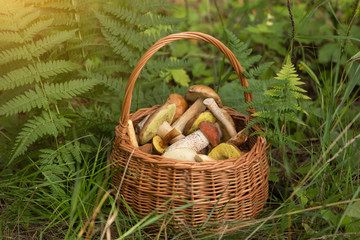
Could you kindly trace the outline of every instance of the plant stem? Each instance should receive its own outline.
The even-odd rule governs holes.
[[[290,5],[290,0],[287,0],[287,6],[288,10],[291,23],[292,27],[291,45],[291,61],[293,65],[295,65],[294,48],[295,29],[295,23],[294,23],[292,11]]]

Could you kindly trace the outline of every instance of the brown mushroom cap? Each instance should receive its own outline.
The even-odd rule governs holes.
[[[207,138],[213,147],[217,146],[219,144],[220,140],[220,134],[218,131],[217,127],[212,123],[211,122],[203,121],[204,122],[200,122],[198,126],[199,128]]]
[[[184,130],[183,131],[185,135],[188,135],[197,130],[198,128],[199,123],[206,121],[213,123],[215,123],[217,119],[216,118],[210,111],[206,111],[198,114],[194,117],[189,120],[185,126]]]
[[[176,111],[173,119],[172,122],[174,122],[186,111],[188,107],[188,103],[187,102],[184,98],[184,97],[179,94],[175,93],[174,94],[170,94],[166,102],[167,103],[172,103],[176,104]]]
[[[171,122],[175,114],[176,109],[176,105],[174,103],[170,104],[166,103],[155,111],[149,118],[145,123],[139,134],[139,141],[141,145],[142,145],[148,142],[155,136],[157,131],[159,127],[164,121]]]
[[[203,85],[193,85],[189,87],[185,95],[185,99],[190,102],[194,102],[195,101],[199,98],[205,99],[206,98],[213,98],[220,107],[222,107],[222,102],[220,98],[216,92],[211,88],[207,86]]]
[[[226,143],[221,143],[211,150],[211,151],[208,155],[208,156],[217,160],[222,160],[234,158],[238,158],[242,156],[242,152],[234,145]]]

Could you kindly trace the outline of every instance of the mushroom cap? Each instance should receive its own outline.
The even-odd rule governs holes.
[[[170,151],[166,151],[162,156],[166,158],[178,160],[185,161],[190,161],[195,162],[195,156],[198,154],[193,149],[187,148],[177,148]]]
[[[219,144],[220,140],[220,132],[219,134],[218,129],[213,123],[206,121],[202,121],[204,122],[200,122],[198,126],[199,128],[203,133],[209,141],[213,147],[217,146]]]
[[[164,121],[171,122],[175,114],[176,109],[176,105],[173,103],[170,104],[166,103],[155,111],[149,118],[145,123],[139,134],[139,141],[141,145],[142,145],[148,142],[155,136],[157,131],[159,127]]]
[[[163,154],[165,150],[168,146],[167,144],[165,145],[164,146],[163,141],[161,137],[157,135],[153,137],[152,142],[153,148],[157,153],[162,154]]]
[[[211,150],[211,151],[208,155],[208,156],[217,160],[222,160],[234,158],[238,158],[242,156],[242,153],[235,145],[226,143],[221,143]]]
[[[175,122],[187,109],[188,108],[188,104],[184,97],[179,94],[175,93],[172,94],[171,93],[166,101],[166,103],[172,103],[176,104],[176,111],[174,116],[172,122]]]
[[[185,94],[185,99],[190,102],[193,102],[197,100],[195,99],[202,98],[202,99],[209,98],[213,98],[220,107],[222,107],[222,102],[218,94],[211,88],[205,85],[194,85],[190,86]]]
[[[210,111],[205,111],[198,114],[194,117],[189,120],[185,126],[183,131],[185,135],[188,135],[197,130],[198,128],[199,123],[206,121],[210,122],[215,123],[217,119],[216,118]]]

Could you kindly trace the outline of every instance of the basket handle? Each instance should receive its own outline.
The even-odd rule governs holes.
[[[175,41],[179,40],[188,39],[192,39],[201,40],[212,44],[215,46],[227,57],[234,68],[243,87],[247,87],[249,86],[248,82],[243,74],[242,75],[243,70],[240,64],[232,52],[221,42],[215,38],[209,35],[199,32],[182,32],[169,35],[159,40],[147,50],[145,54],[141,58],[135,67],[129,78],[128,82],[126,86],[124,98],[122,106],[122,114],[120,120],[120,127],[121,125],[124,129],[129,119],[130,110],[133,90],[136,81],[142,69],[146,63],[159,49],[168,44]],[[253,100],[252,92],[244,92],[245,102],[248,102]],[[254,109],[247,109],[249,114],[255,111]]]

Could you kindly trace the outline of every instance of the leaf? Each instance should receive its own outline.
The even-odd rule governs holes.
[[[28,121],[22,129],[16,139],[15,146],[13,147],[12,156],[10,161],[8,165],[17,157],[25,152],[29,146],[40,138],[47,135],[51,135],[55,137],[58,136],[59,132],[64,132],[65,128],[70,126],[70,120],[62,116],[58,116],[56,113],[52,112],[48,113],[49,112],[42,112],[41,116],[36,116]]]
[[[358,202],[354,202],[349,208],[346,215],[350,217],[359,218],[360,218],[360,201],[356,201]]]
[[[168,69],[168,70],[171,74],[175,82],[182,86],[188,87],[189,86],[189,82],[191,81],[188,75],[184,69]]]

